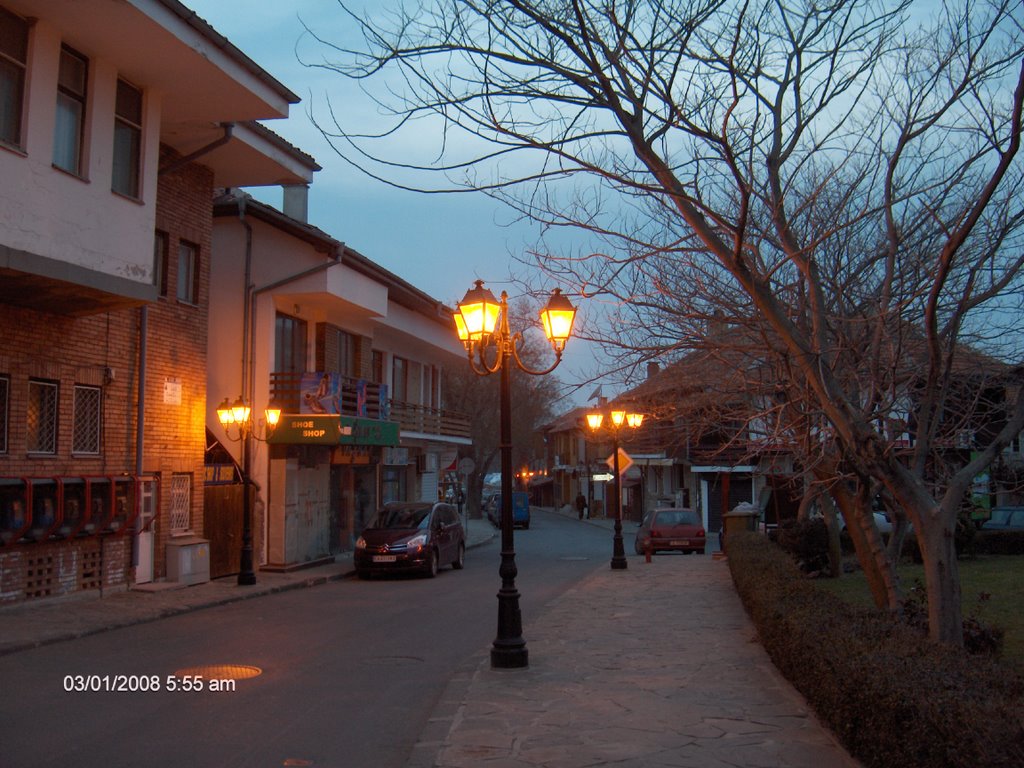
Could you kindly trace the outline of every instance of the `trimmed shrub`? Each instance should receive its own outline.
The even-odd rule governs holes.
[[[728,561],[736,588],[773,662],[801,693],[854,757],[870,768],[960,768],[1024,766],[1024,679],[1007,667],[985,658],[973,657],[961,650],[932,643],[887,613],[856,608],[807,581],[784,551],[758,534],[743,532],[730,538]]]
[[[828,549],[828,531],[826,523],[820,518],[800,520],[787,520],[780,524],[776,539],[779,546],[792,555],[803,572],[810,573],[827,569],[829,564]]]

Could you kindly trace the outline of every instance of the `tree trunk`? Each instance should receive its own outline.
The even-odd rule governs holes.
[[[897,612],[900,607],[895,568],[887,556],[885,548],[870,511],[870,505],[864,506],[859,494],[854,493],[842,483],[836,483],[832,488],[832,496],[843,516],[848,534],[851,536],[858,561],[865,574],[875,605],[879,608]]]
[[[828,551],[830,567],[829,569],[831,578],[839,578],[842,574],[842,555],[839,526],[837,520],[837,513],[833,499],[827,494],[821,493],[820,499],[828,534]]]
[[[929,637],[934,641],[963,646],[963,625],[959,571],[955,542],[955,515],[948,513],[940,507],[933,507],[924,513],[932,517],[924,525],[920,521],[921,513],[915,514],[911,509],[910,514],[914,523],[924,567],[925,579],[928,601]]]

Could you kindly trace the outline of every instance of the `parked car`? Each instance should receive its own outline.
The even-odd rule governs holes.
[[[531,519],[529,504],[529,495],[525,492],[512,492],[512,509],[513,527],[521,527],[529,530]],[[493,501],[488,508],[487,515],[494,526],[501,528],[501,494],[494,494]]]
[[[691,508],[666,507],[652,510],[646,514],[637,531],[634,547],[636,554],[644,554],[648,549],[653,553],[661,551],[681,551],[685,553],[705,553],[706,545],[706,533],[699,513]]]
[[[499,494],[492,493],[485,496],[482,507],[485,515],[490,522],[496,526],[500,526],[500,511],[498,503]]]
[[[465,553],[465,530],[454,506],[444,502],[387,503],[375,514],[357,541],[354,556],[354,564],[359,578],[385,573],[406,572],[420,573],[429,577],[435,576],[440,568],[449,564],[456,570],[463,569]]]
[[[992,509],[991,514],[991,518],[982,525],[984,530],[1017,530],[1024,529],[1024,507],[1020,506],[997,506]]]
[[[877,528],[882,535],[887,536],[892,533],[892,525],[887,516],[881,512],[875,511],[873,514],[875,524]],[[845,529],[845,520],[842,515],[837,514],[837,521],[841,534]]]

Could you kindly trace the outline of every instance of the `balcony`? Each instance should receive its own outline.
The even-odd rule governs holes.
[[[398,422],[401,432],[443,437],[470,438],[470,421],[468,415],[455,411],[426,407],[421,405],[390,399],[386,385],[345,376],[338,375],[339,385],[335,393],[337,410],[330,410],[341,415]],[[270,379],[270,396],[278,402],[285,413],[301,413],[304,394],[302,383],[304,374],[287,372],[272,372]]]

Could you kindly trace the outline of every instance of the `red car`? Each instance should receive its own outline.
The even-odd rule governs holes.
[[[412,572],[431,577],[436,576],[439,568],[448,565],[457,570],[463,568],[465,553],[465,531],[457,512],[451,505],[443,502],[411,502],[407,503],[388,503],[377,512],[356,543],[354,561],[357,575],[362,578],[385,573]]]
[[[647,513],[638,529],[635,541],[635,553],[642,554],[649,550],[652,554],[661,551],[681,551],[685,553],[694,552],[704,554],[706,546],[706,532],[702,524],[701,516],[697,511],[686,508],[657,508]]]

